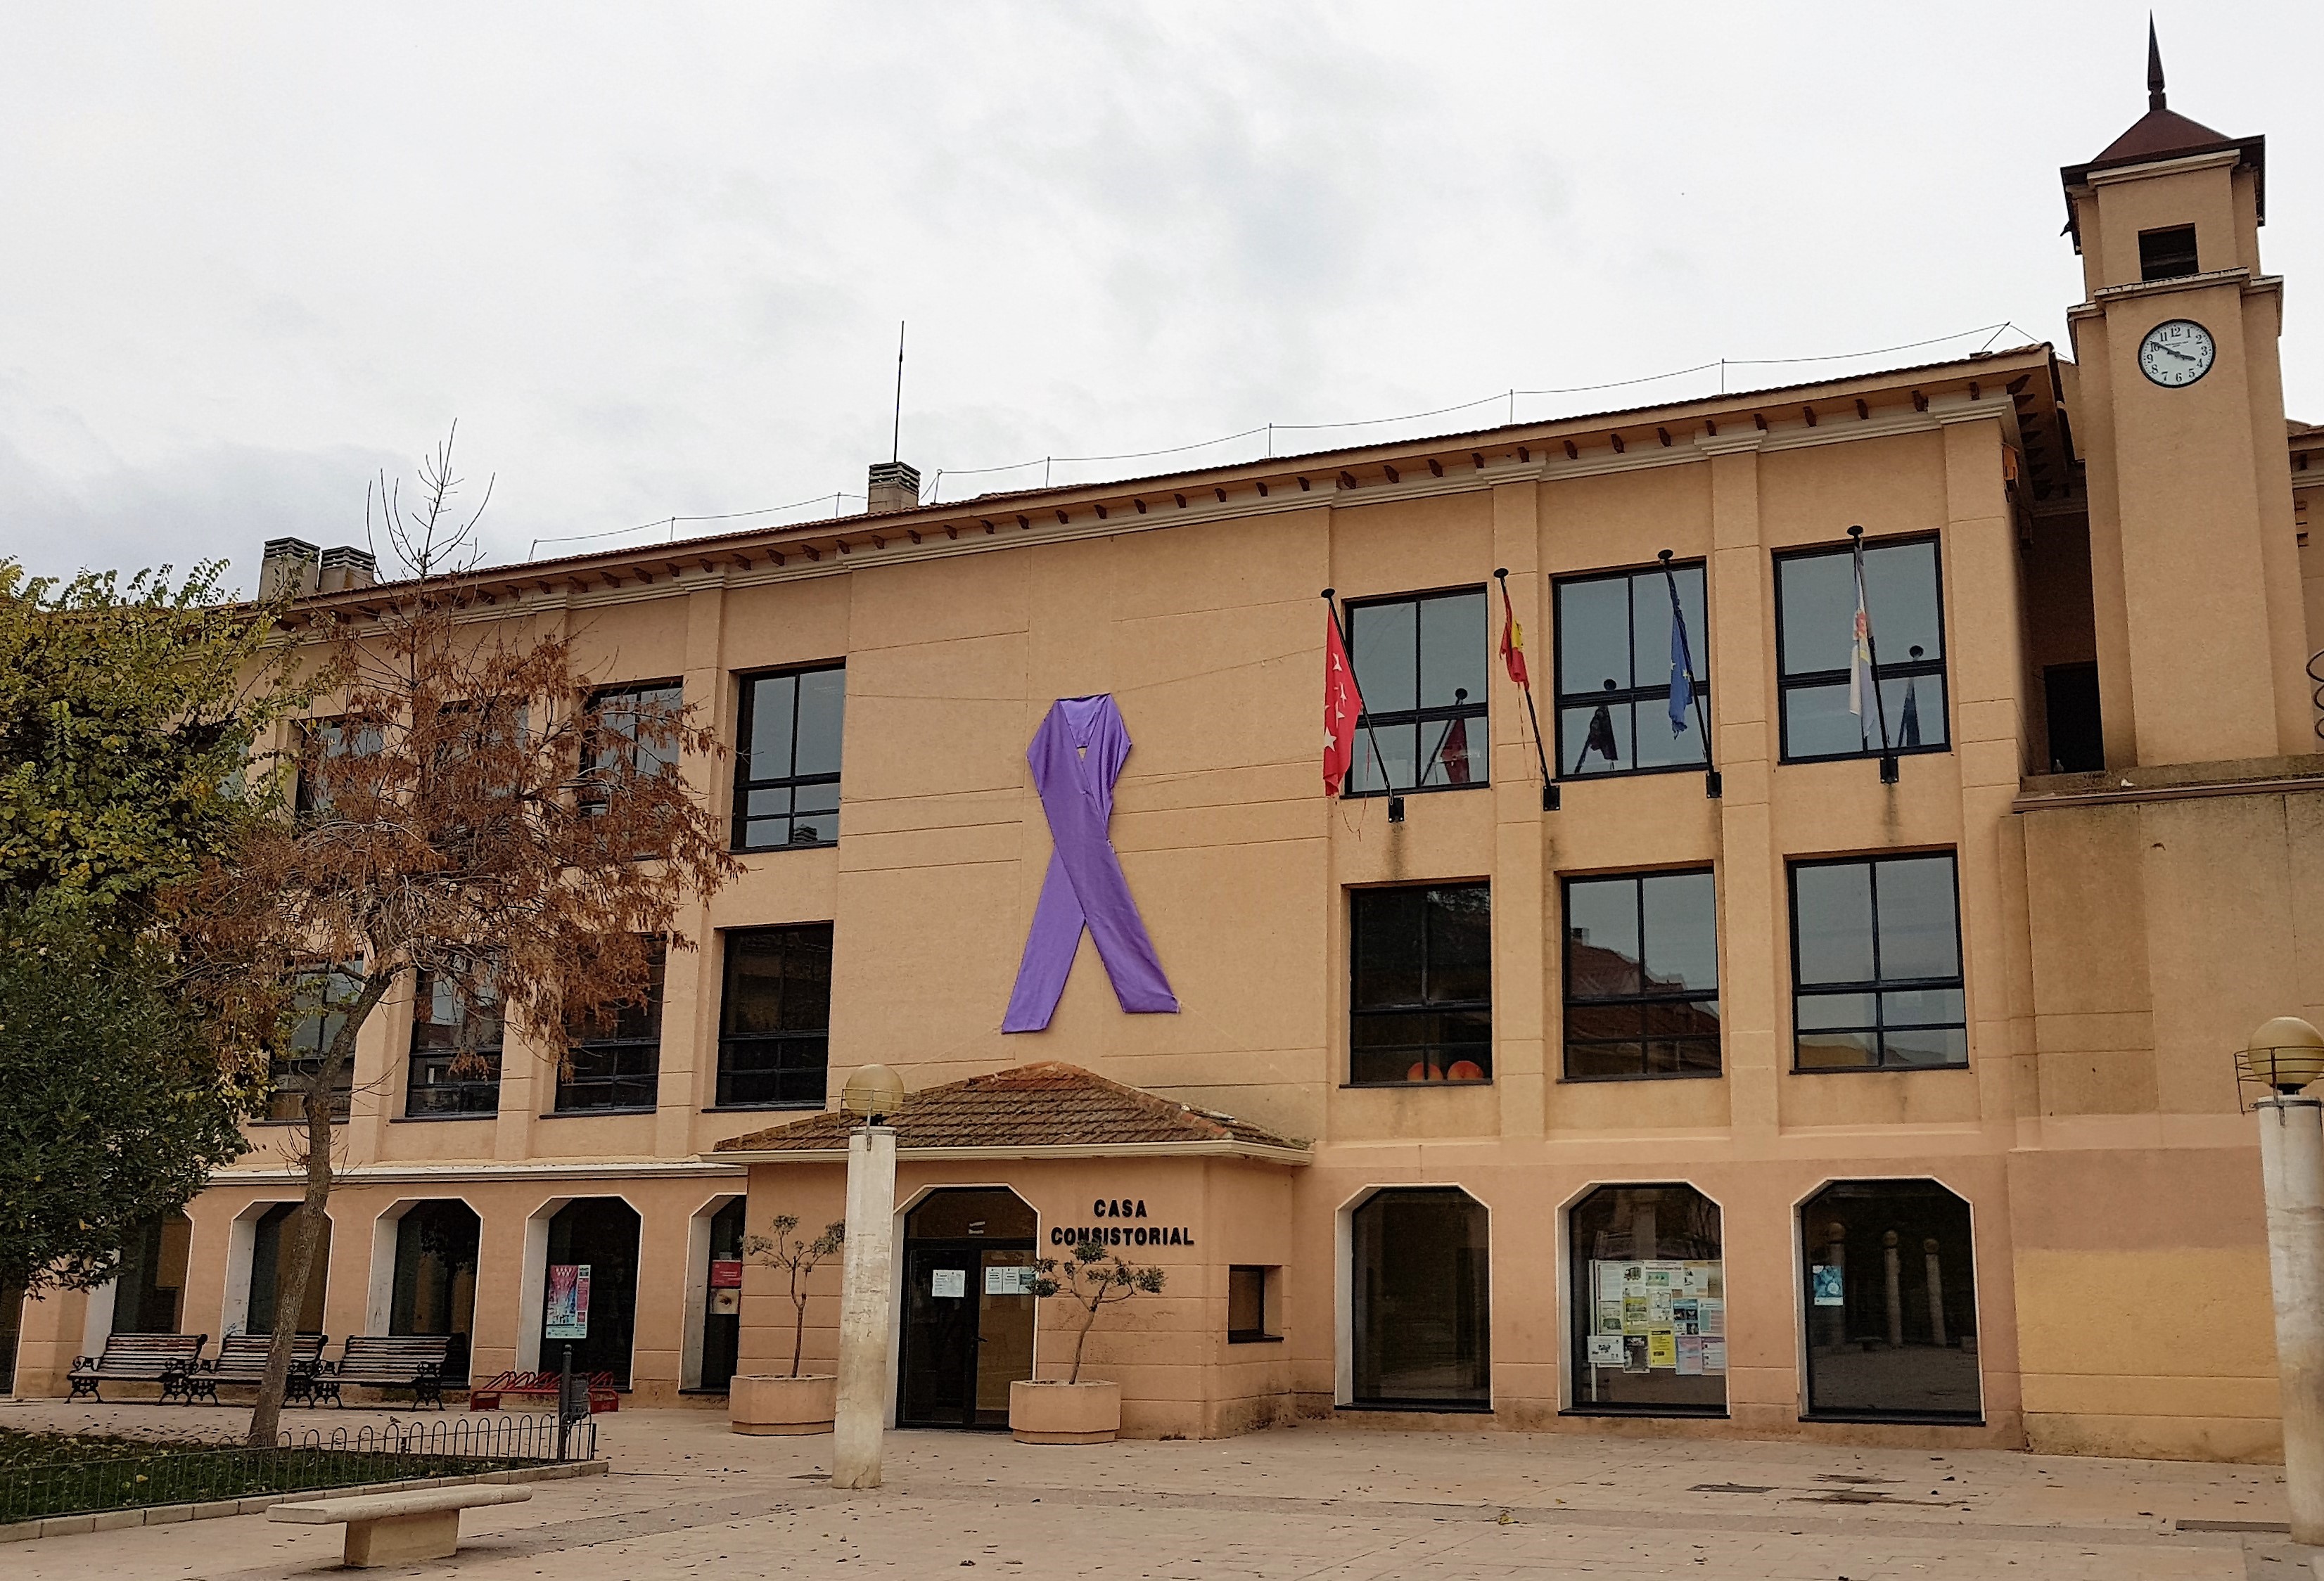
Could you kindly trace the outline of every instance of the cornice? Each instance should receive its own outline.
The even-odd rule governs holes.
[[[1281,1147],[1230,1140],[1185,1142],[1130,1143],[1010,1146],[899,1147],[896,1154],[900,1162],[1031,1162],[1084,1159],[1231,1158],[1297,1166],[1313,1163],[1313,1149]],[[752,1163],[845,1165],[847,1154],[840,1148],[807,1149],[724,1150],[718,1156]]]
[[[737,1165],[697,1160],[558,1160],[510,1163],[452,1160],[354,1165],[334,1170],[334,1181],[339,1185],[405,1184],[454,1181],[491,1181],[740,1178],[744,1172]],[[214,1171],[208,1181],[212,1188],[245,1184],[304,1184],[306,1172],[298,1168],[229,1169]]]

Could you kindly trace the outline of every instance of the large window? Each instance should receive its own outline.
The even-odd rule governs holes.
[[[1353,1339],[1351,1404],[1410,1409],[1489,1409],[1489,1260],[1486,1210],[1457,1188],[1381,1190],[1351,1213],[1351,1327]]]
[[[611,786],[625,778],[648,777],[675,772],[678,761],[677,717],[683,705],[682,685],[675,681],[646,684],[598,692],[589,701],[596,721],[586,744],[577,805],[584,815],[601,815],[607,804]]]
[[[543,1370],[561,1370],[569,1348],[574,1372],[612,1372],[617,1387],[628,1388],[631,1379],[641,1224],[640,1215],[621,1198],[585,1198],[567,1203],[549,1220],[539,1359]]]
[[[1941,854],[1794,863],[1791,871],[1796,1068],[1803,1070],[1913,1068],[1966,1064],[1968,1052],[1954,856]]]
[[[497,1003],[468,1005],[451,978],[423,970],[417,979],[405,1109],[408,1118],[439,1118],[497,1114],[504,1026]]]
[[[1717,918],[1712,874],[1704,870],[1567,880],[1564,887],[1564,1071],[1568,1080],[1717,1075],[1720,1069]]]
[[[340,719],[302,721],[297,727],[300,735],[299,758],[293,796],[295,812],[313,817],[328,813],[333,799],[331,786],[337,760],[351,755],[365,756],[377,754],[383,748],[383,737],[375,726],[349,727]]]
[[[1574,1406],[1579,1411],[1659,1414],[1724,1413],[1727,1355],[1720,1213],[1717,1206],[1688,1185],[1600,1187],[1570,1210],[1572,1267]]]
[[[1351,1081],[1354,1084],[1484,1080],[1491,1072],[1490,887],[1476,883],[1356,890],[1351,895]]]
[[[1945,657],[1938,546],[1932,539],[1864,548],[1865,605],[1877,662],[1878,698],[1862,696],[1860,716],[1849,709],[1857,602],[1851,550],[1844,548],[1782,556],[1775,561],[1784,759],[1794,761],[1877,755],[1882,750],[1883,711],[1889,746],[1899,752],[1942,749],[1949,743]]]
[[[844,688],[844,666],[752,676],[742,680],[733,841],[739,851],[826,845],[837,841]]]
[[[656,1104],[666,956],[662,948],[656,944],[651,952],[649,984],[643,1002],[621,1006],[610,1025],[576,1029],[576,1041],[560,1067],[556,1087],[555,1112],[652,1110]]]
[[[388,1331],[391,1335],[442,1336],[448,1339],[442,1377],[450,1383],[467,1381],[481,1227],[479,1217],[463,1200],[437,1199],[412,1206],[398,1222]]]
[[[292,1124],[304,1121],[306,1094],[322,1072],[327,1052],[346,1021],[345,1009],[360,993],[361,970],[360,962],[313,967],[298,974],[293,986],[292,1007],[296,1018],[284,1047],[272,1056],[268,1120]],[[350,1111],[354,1061],[352,1056],[339,1065],[331,1097],[333,1119],[345,1119]]]
[[[1349,608],[1351,660],[1366,708],[1345,792],[1351,795],[1483,786],[1489,780],[1486,599],[1480,588],[1353,604]]]
[[[1555,584],[1557,624],[1557,771],[1561,777],[1582,777],[1703,766],[1709,761],[1703,725],[1709,707],[1703,566],[1700,563],[1672,566],[1667,578],[1662,567],[1561,581]],[[1683,615],[1686,652],[1694,686],[1684,686],[1673,618],[1672,587]],[[1679,725],[1673,724],[1674,682],[1678,682]]]
[[[115,1279],[112,1333],[174,1333],[180,1331],[192,1227],[184,1213],[174,1211],[133,1227],[124,1245]]]
[[[1973,1250],[1969,1204],[1941,1185],[1924,1179],[1835,1182],[1802,1207],[1800,1227],[1808,1341],[1808,1404],[1810,1416],[1974,1421],[1981,1415]]]
[[[794,1105],[822,1107],[825,1095],[830,1014],[833,926],[826,923],[727,933],[725,936],[716,1102],[720,1108]]]
[[[252,1255],[244,1333],[272,1334],[279,1319],[290,1314],[290,1286],[299,1203],[283,1201],[267,1208],[252,1228]],[[332,1225],[327,1217],[318,1232],[309,1282],[297,1314],[296,1330],[304,1333],[321,1333],[325,1310]]]

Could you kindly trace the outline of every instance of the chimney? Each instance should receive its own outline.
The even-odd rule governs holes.
[[[343,545],[322,552],[316,592],[329,593],[373,586],[376,581],[375,557],[371,552]]]
[[[877,515],[917,509],[919,502],[920,476],[916,468],[897,460],[883,464],[872,464],[869,470],[867,513]]]
[[[317,546],[294,538],[285,538],[266,541],[263,553],[258,597],[263,602],[283,597],[303,597],[318,592],[320,551]]]

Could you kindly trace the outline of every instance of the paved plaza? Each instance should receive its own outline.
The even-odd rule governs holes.
[[[928,1576],[973,1568],[1009,1575],[1217,1581],[1353,1581],[1379,1577],[1759,1577],[1797,1581],[1934,1581],[1947,1577],[2309,1579],[2310,1551],[2291,1546],[2276,1468],[1583,1435],[1416,1434],[1318,1424],[1231,1439],[1041,1448],[988,1434],[902,1432],[889,1437],[887,1487],[853,1494],[825,1485],[831,1439],[737,1438],[709,1411],[644,1411],[599,1417],[611,1476],[535,1484],[530,1503],[468,1512],[457,1559],[383,1575],[589,1578]],[[42,1540],[0,1548],[0,1572],[18,1581],[260,1581],[335,1570],[340,1529],[286,1527],[254,1515]],[[230,1436],[244,1414],[232,1411],[32,1402],[0,1407],[0,1426]],[[352,1426],[381,1414],[294,1411],[287,1425]]]

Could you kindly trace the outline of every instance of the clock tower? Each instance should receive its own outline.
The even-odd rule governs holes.
[[[2083,264],[2086,299],[2068,312],[2074,359],[2071,417],[2087,468],[2094,608],[2107,767],[2264,758],[2316,750],[2304,666],[2308,655],[2290,483],[2279,357],[2282,282],[2261,271],[2257,234],[2264,217],[2264,139],[2228,137],[2168,109],[2159,50],[2150,23],[2149,112],[2092,161],[2062,170],[2070,231]]]

